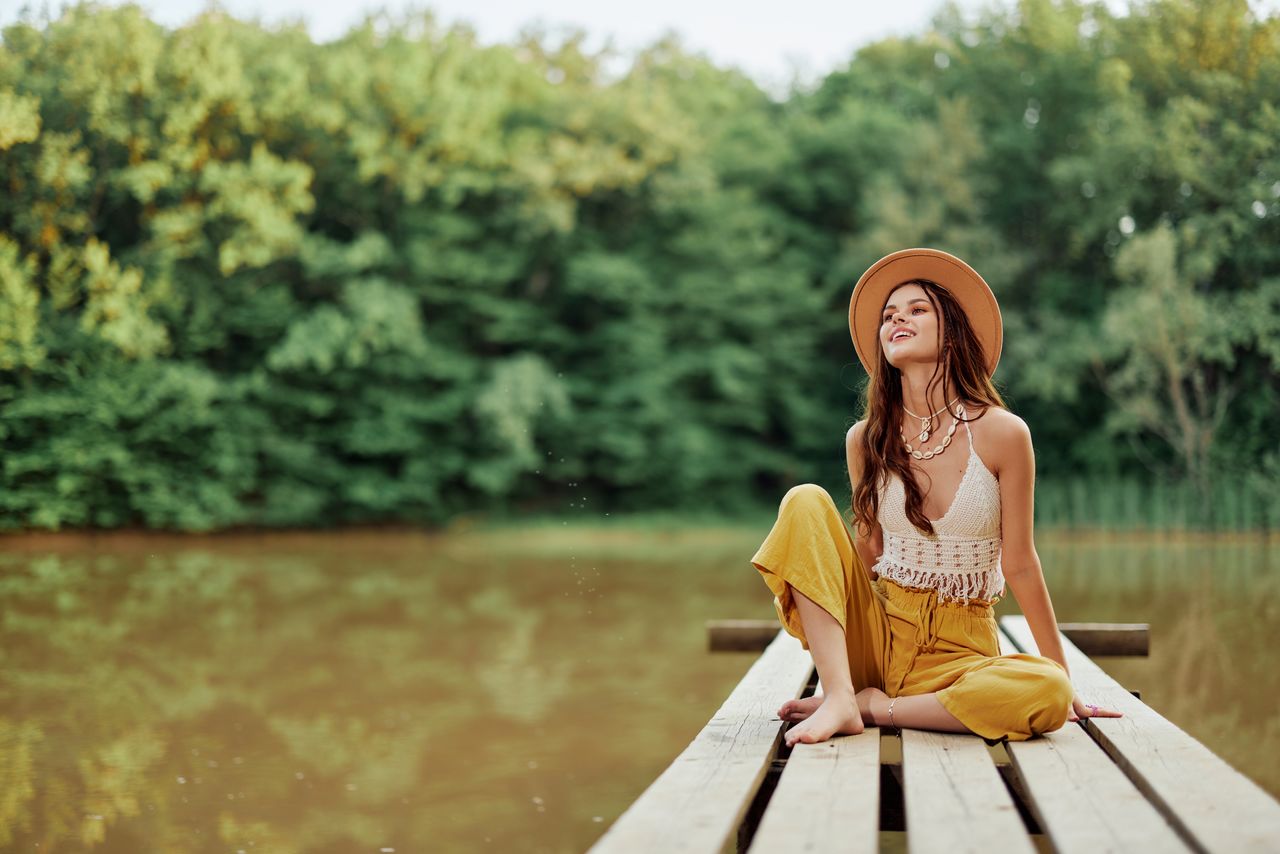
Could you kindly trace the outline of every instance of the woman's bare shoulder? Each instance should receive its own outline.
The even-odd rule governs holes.
[[[863,433],[866,426],[866,419],[857,422],[850,427],[846,435],[846,457],[852,478],[861,467],[862,455]]]
[[[974,423],[981,423],[988,425],[986,429],[997,434],[1004,439],[1011,439],[1021,435],[1029,436],[1029,429],[1026,423],[1022,418],[1006,408],[995,406],[988,406],[981,413],[978,418],[974,419]]]
[[[1022,418],[1009,410],[999,406],[988,406],[972,423],[975,449],[987,464],[989,469],[998,477],[1000,472],[1006,465],[1022,459],[1031,443],[1030,429]]]

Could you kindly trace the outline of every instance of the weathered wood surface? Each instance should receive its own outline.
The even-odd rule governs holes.
[[[1090,623],[1068,622],[1059,624],[1059,630],[1086,655],[1121,656],[1147,656],[1149,652],[1149,623]]]
[[[784,700],[800,697],[813,671],[812,658],[795,637],[778,630],[775,638],[697,737],[589,850],[596,852],[719,852],[732,838],[767,772],[781,738],[782,726],[775,713]]]
[[[1051,838],[1054,850],[1061,853],[1111,851],[1147,851],[1176,852],[1189,850],[1171,826],[1101,748],[1087,734],[1081,724],[1068,722],[1059,730],[1031,740],[1007,743],[1006,748],[1019,783],[1019,794],[1043,831]],[[1001,626],[1000,641],[1002,654],[1020,652]]]
[[[749,849],[758,854],[774,852],[873,852],[877,850],[879,819],[880,729],[868,726],[860,735],[840,736],[819,744],[797,744],[792,750]],[[819,683],[814,693],[823,693]]]
[[[1085,654],[1097,656],[1118,655],[1147,656],[1149,644],[1149,625],[1144,623],[1061,623],[1058,628]],[[773,639],[780,629],[777,619],[767,620],[707,620],[708,646],[709,651],[762,651]]]
[[[756,651],[764,648],[771,642],[780,629],[778,619],[768,620],[734,619],[736,620],[708,620],[706,624],[708,635],[708,651],[715,652],[746,651]]]
[[[913,854],[925,852],[1034,852],[1034,847],[1008,790],[1001,779],[984,741],[971,735],[904,729],[902,733],[903,781],[908,847]]]
[[[1084,699],[1125,712],[1123,719],[1098,718],[1070,724],[1047,736],[1005,745],[1010,765],[997,765],[983,740],[973,736],[903,730],[901,770],[908,848],[913,852],[952,851],[1183,851],[1224,852],[1280,851],[1280,803],[1106,675],[1067,637],[1062,641],[1075,685]],[[783,701],[800,696],[812,672],[812,658],[774,622],[768,624],[772,642],[698,737],[591,849],[602,852],[682,851],[720,852],[751,837],[750,851],[873,851],[877,844],[880,818],[881,742],[879,729],[790,750],[771,795],[759,789],[778,752],[784,726],[774,714]],[[1037,651],[1024,618],[1001,620],[1001,652]],[[1015,805],[1010,787],[1046,835],[1033,841]],[[742,823],[748,811],[761,822],[754,833]],[[886,808],[896,809],[896,784]],[[1120,624],[1120,634],[1130,633],[1134,624]],[[897,738],[885,746],[896,756]]]
[[[1213,852],[1272,852],[1280,850],[1280,803],[1200,743],[1125,690],[1069,641],[1063,643],[1076,690],[1090,702],[1124,712],[1124,717],[1085,719],[1088,734],[1103,747],[1115,763],[1194,849]],[[1024,617],[1005,617],[1000,624],[1023,652],[1037,650]]]

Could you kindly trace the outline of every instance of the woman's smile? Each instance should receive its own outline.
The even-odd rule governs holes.
[[[906,283],[895,289],[889,296],[881,311],[881,326],[879,334],[882,349],[893,367],[900,369],[904,367],[901,360],[924,362],[935,356],[937,349],[935,342],[940,340],[938,317],[923,288],[917,283]],[[920,347],[907,345],[915,338],[923,339]]]

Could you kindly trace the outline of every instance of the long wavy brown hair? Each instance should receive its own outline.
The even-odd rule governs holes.
[[[851,512],[860,537],[868,537],[878,516],[880,487],[888,481],[890,472],[898,474],[904,485],[906,515],[913,525],[927,536],[934,536],[934,526],[923,512],[923,493],[909,464],[911,458],[903,445],[899,434],[904,412],[900,371],[889,363],[881,346],[877,345],[878,357],[863,396],[863,416],[867,422],[862,433],[862,464],[860,478],[853,491]],[[958,396],[970,416],[962,421],[974,421],[990,406],[1007,407],[986,369],[983,351],[963,309],[944,286],[928,279],[912,279],[899,283],[920,285],[942,321],[938,364],[926,388],[926,397],[941,382],[944,402]],[[968,410],[979,406],[977,415]]]

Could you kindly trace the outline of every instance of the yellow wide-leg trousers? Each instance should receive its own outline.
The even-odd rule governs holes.
[[[751,561],[775,596],[774,604],[782,626],[809,648],[790,587],[798,590],[833,616],[844,629],[854,690],[875,686],[891,696],[935,693],[943,706],[973,732],[985,738],[1017,741],[1060,728],[1066,722],[1074,691],[1064,667],[1048,658],[1025,654],[1000,655],[992,603],[939,602],[934,591],[905,588],[883,577],[872,581],[856,551],[851,534],[829,494],[816,484],[801,484],[789,490],[782,500],[776,523]]]

